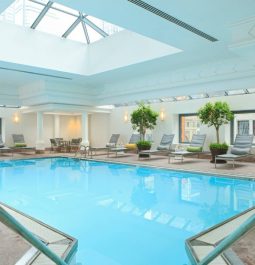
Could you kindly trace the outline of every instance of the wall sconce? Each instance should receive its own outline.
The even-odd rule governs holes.
[[[13,117],[13,122],[15,123],[19,123],[20,119],[19,115],[16,113],[15,113]]]
[[[129,119],[128,114],[128,113],[129,112],[125,111],[124,116],[124,122],[127,123],[128,121],[128,117]]]
[[[165,119],[165,111],[163,110],[161,110],[159,116],[161,121],[164,121]]]

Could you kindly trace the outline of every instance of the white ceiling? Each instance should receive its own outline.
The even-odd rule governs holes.
[[[129,30],[163,43],[183,50],[182,52],[174,54],[148,58],[142,60],[132,60],[128,63],[130,56],[136,56],[137,44],[133,41],[125,41],[131,52],[127,53],[122,45],[111,50],[107,50],[95,60],[94,56],[88,59],[97,61],[99,71],[94,71],[90,74],[86,75],[48,69],[44,66],[14,65],[17,69],[34,70],[53,75],[69,76],[73,80],[61,80],[51,77],[45,77],[17,72],[12,72],[0,69],[0,84],[4,84],[17,87],[24,86],[36,81],[56,82],[79,89],[84,86],[84,90],[93,89],[98,97],[98,103],[117,103],[116,95],[122,102],[142,97],[141,93],[147,97],[146,88],[150,91],[154,90],[158,93],[171,95],[183,91],[200,92],[208,87],[208,83],[213,84],[213,89],[218,90],[224,88],[229,89],[244,86],[255,86],[254,80],[255,58],[255,0],[221,0],[209,1],[199,0],[195,1],[173,0],[146,0],[145,2],[165,12],[218,39],[218,42],[211,42],[192,33],[125,0],[85,0],[75,0],[71,1],[65,0],[59,0],[55,2],[67,5],[73,8],[107,21]],[[91,49],[103,48],[103,42],[99,42],[91,45]],[[0,66],[13,65],[6,59],[0,62]],[[100,66],[114,63],[114,67],[108,69]],[[73,50],[69,50],[68,55],[71,59]],[[238,78],[238,87],[232,82]],[[143,44],[145,52],[149,47]],[[107,38],[102,41],[109,42]],[[111,100],[111,93],[114,95]],[[110,36],[117,39],[118,37]]]

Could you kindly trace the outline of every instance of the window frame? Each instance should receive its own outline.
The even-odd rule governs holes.
[[[230,142],[232,146],[234,143],[235,136],[234,133],[234,121],[235,123],[234,118],[230,123]],[[235,115],[236,114],[247,114],[252,113],[250,114],[254,113],[255,115],[255,109],[251,109],[253,110],[241,110],[233,111],[231,112]],[[255,143],[253,143],[252,146],[255,146]]]
[[[182,117],[198,116],[198,113],[182,113],[180,114],[179,115],[179,124],[178,128],[179,130],[179,144],[190,144],[190,142],[182,142],[181,139],[182,131],[183,129],[181,125],[181,121]]]

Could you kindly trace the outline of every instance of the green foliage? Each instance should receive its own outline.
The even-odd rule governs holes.
[[[139,140],[136,144],[138,149],[141,150],[149,150],[151,147],[151,142],[150,141],[146,141],[141,140],[140,142]]]
[[[218,101],[214,103],[209,102],[203,107],[199,109],[198,113],[199,119],[200,117],[201,122],[208,125],[208,127],[214,126],[216,130],[217,142],[218,144],[219,142],[219,129],[221,125],[228,124],[232,119],[233,121],[234,116],[230,109],[229,105],[225,102]]]
[[[210,149],[224,150],[228,150],[228,146],[229,147],[226,143],[220,144],[216,143],[212,143],[211,145],[210,143],[210,147],[209,145]]]
[[[143,141],[146,133],[146,129],[153,129],[156,125],[158,114],[158,113],[153,111],[150,107],[151,106],[147,106],[143,103],[140,103],[138,109],[134,110],[131,114],[131,121],[133,129],[136,130],[136,128],[141,135],[142,137],[142,139]]]

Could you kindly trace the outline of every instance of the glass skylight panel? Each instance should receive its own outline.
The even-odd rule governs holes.
[[[86,24],[87,29],[90,40],[90,42],[95,42],[103,38],[102,36],[88,25]]]
[[[61,37],[64,32],[70,27],[77,18],[78,17],[73,16],[57,10],[50,8],[49,10],[43,18],[36,28],[37,30],[48,33],[60,36]]]
[[[231,90],[227,91],[228,95],[239,95],[246,94],[245,90],[243,89],[239,90]]]
[[[191,98],[194,99],[201,99],[206,98],[209,96],[205,93],[200,94],[192,95],[191,94]]]
[[[212,97],[217,97],[226,96],[227,95],[225,91],[215,91],[217,92],[213,92],[209,93],[209,96]]]
[[[32,2],[28,0],[17,0],[10,5],[0,16],[0,21],[1,21],[18,25],[28,27],[30,27],[33,22],[37,17],[43,9],[44,7],[43,5]],[[40,1],[41,3],[46,2],[44,1]]]
[[[63,5],[57,3],[53,3],[52,8],[53,9],[55,8],[63,11],[64,12],[65,12],[71,15],[72,14],[76,16],[80,15],[79,14],[79,13],[78,11]]]
[[[69,39],[85,43],[89,43],[97,41],[103,38],[120,31],[122,28],[109,23],[97,18],[90,16],[68,7],[57,3],[53,3],[46,0],[17,0],[0,15],[0,20],[18,25],[32,28],[43,32],[52,34]],[[87,32],[83,29],[82,18],[85,26]],[[78,22],[71,27],[75,21]]]
[[[162,101],[159,99],[152,99],[148,100],[148,103],[160,103]]]
[[[115,106],[113,105],[100,105],[102,106],[97,106],[97,108],[104,109],[110,109],[110,110],[115,108]]]
[[[80,22],[76,27],[70,34],[67,38],[75,41],[82,42],[86,42],[86,38],[84,34],[83,27],[82,29],[82,25]]]
[[[87,16],[87,20],[88,19],[92,22],[97,26],[107,33],[109,35],[111,35],[121,31],[122,30],[123,30],[122,28],[115,25],[102,20],[92,16]]]
[[[165,98],[161,98],[161,101],[166,102],[170,102],[175,101],[175,98],[173,97],[169,97]]]

